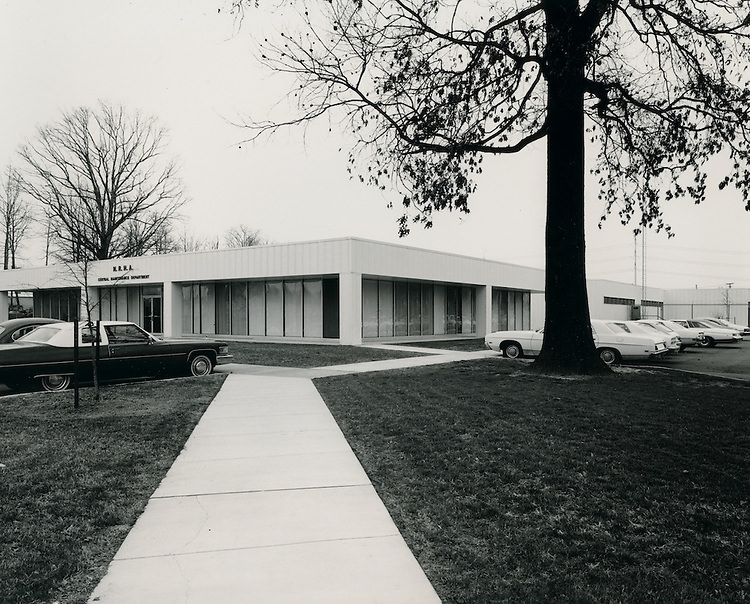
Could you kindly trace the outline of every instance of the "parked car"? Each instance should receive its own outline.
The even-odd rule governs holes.
[[[608,364],[618,363],[624,360],[645,360],[662,355],[668,352],[667,344],[664,337],[654,337],[644,333],[629,333],[626,329],[622,329],[605,321],[592,320],[592,331],[596,347],[602,360]],[[485,336],[485,345],[509,358],[516,358],[524,356],[532,357],[538,355],[541,349],[543,340],[543,330],[496,331]]]
[[[697,319],[712,324],[722,328],[729,329],[737,331],[743,336],[750,335],[750,327],[746,325],[742,325],[730,322],[724,319],[718,318],[710,318],[702,317]]]
[[[131,322],[103,321],[97,338],[95,324],[79,323],[79,378],[83,384],[93,381],[93,362],[96,347],[91,345],[98,340],[98,376],[101,382],[158,377],[183,373],[198,376],[210,374],[216,365],[231,358],[226,343],[204,339],[190,340],[186,339],[164,340],[156,337]],[[36,384],[49,391],[63,390],[70,386],[74,373],[74,323],[60,322],[40,326],[14,343],[0,345],[0,381],[13,389],[32,386]]]
[[[735,330],[720,328],[706,321],[694,319],[676,319],[673,321],[686,327],[698,328],[704,332],[705,340],[703,345],[712,347],[721,343],[736,343],[743,340],[743,336]]]
[[[29,317],[21,318],[10,319],[0,323],[0,344],[10,343],[14,342],[23,336],[27,334],[41,325],[62,322],[56,319]]]
[[[628,325],[649,335],[655,335],[666,339],[667,345],[669,352],[680,352],[682,349],[682,344],[679,336],[672,330],[664,326],[652,324],[646,320],[640,320],[636,321],[629,321]]]
[[[543,329],[537,330],[521,330],[499,331],[491,333],[485,336],[485,345],[492,350],[502,353],[506,358],[518,358],[524,356],[537,356],[541,349],[543,341]]]
[[[630,321],[603,320],[592,320],[592,328],[594,332],[596,345],[602,359],[605,363],[610,364],[626,361],[639,361],[657,358],[667,353],[668,349],[666,337],[636,331],[629,325]]]
[[[705,341],[704,331],[699,328],[686,327],[673,321],[661,319],[641,319],[639,322],[651,324],[658,328],[663,328],[671,331],[677,334],[681,342],[681,349],[688,347],[700,345],[704,345]]]

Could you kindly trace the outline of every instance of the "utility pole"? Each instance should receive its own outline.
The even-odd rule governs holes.
[[[732,322],[731,315],[731,297],[730,293],[733,282],[727,282],[726,303],[726,313],[727,321]]]

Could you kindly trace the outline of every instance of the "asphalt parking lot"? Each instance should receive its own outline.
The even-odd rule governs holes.
[[[737,344],[720,344],[711,348],[700,348],[696,347],[688,348],[680,353],[666,355],[654,361],[650,365],[685,371],[695,372],[750,381],[750,335],[745,340]]]

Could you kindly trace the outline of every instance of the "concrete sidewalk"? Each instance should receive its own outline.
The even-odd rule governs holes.
[[[477,358],[487,353],[440,353],[428,356],[307,370],[235,365],[216,399],[212,402],[115,557],[89,602],[113,604],[226,603],[351,603],[417,604],[439,602],[437,595],[397,529],[343,435],[309,378]]]
[[[270,375],[282,377],[305,377],[311,379],[358,373],[399,369],[478,359],[488,357],[500,357],[500,353],[490,350],[484,350],[471,352],[385,345],[379,345],[372,348],[395,349],[400,351],[412,350],[424,353],[420,356],[408,357],[311,368],[279,367],[260,365],[229,364],[216,367],[217,372],[252,375]]]

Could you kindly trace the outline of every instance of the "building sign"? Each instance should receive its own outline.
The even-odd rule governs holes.
[[[122,282],[131,281],[148,280],[151,275],[134,272],[135,270],[132,264],[119,264],[112,266],[112,276],[100,277],[96,280],[101,283],[104,282],[112,283],[116,285]]]

